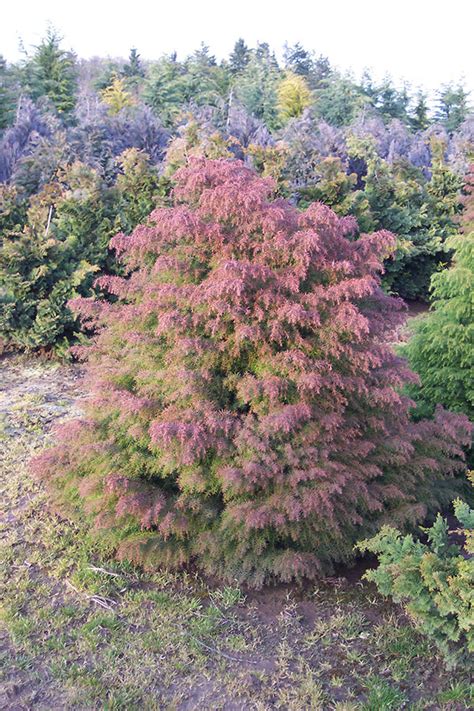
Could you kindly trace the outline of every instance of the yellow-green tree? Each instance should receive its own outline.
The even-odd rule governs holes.
[[[124,79],[117,76],[112,79],[112,83],[101,92],[102,101],[109,107],[109,112],[112,114],[116,114],[126,107],[133,106],[135,102],[133,97],[130,92],[127,91]]]
[[[312,94],[304,78],[296,74],[289,72],[279,85],[278,90],[278,110],[280,121],[285,122],[292,118],[300,116],[306,107],[310,105],[312,100]]]

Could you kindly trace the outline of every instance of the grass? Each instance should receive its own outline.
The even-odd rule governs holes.
[[[257,593],[204,580],[191,572],[147,574],[105,556],[85,529],[50,512],[45,491],[29,477],[27,462],[32,454],[46,444],[53,422],[72,413],[72,396],[77,388],[73,370],[12,359],[0,364],[4,392],[0,404],[3,420],[0,442],[3,454],[0,465],[3,527],[1,540],[2,590],[0,666],[3,670],[0,704],[3,709],[171,710],[188,709],[304,709],[382,711],[472,708],[473,699],[468,669],[458,669],[454,681],[426,641],[409,624],[397,608],[376,595],[370,586],[338,579],[302,589],[280,586]]]

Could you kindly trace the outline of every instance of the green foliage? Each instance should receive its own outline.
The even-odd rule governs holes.
[[[299,206],[308,206],[311,202],[319,201],[331,207],[340,216],[351,214],[357,217],[360,229],[365,232],[373,223],[367,198],[362,190],[356,190],[357,175],[347,173],[340,158],[334,157],[328,157],[319,161],[315,167],[315,175],[316,179],[314,184],[302,187],[299,192],[300,197]]]
[[[433,302],[432,310],[428,315],[419,318],[415,324],[413,337],[403,351],[408,358],[413,368],[420,376],[421,383],[413,388],[412,392],[421,412],[432,411],[438,402],[453,410],[464,413],[474,420],[474,391],[473,366],[474,340],[474,232],[468,218],[465,227],[468,232],[448,238],[447,245],[454,253],[452,266],[448,269],[435,274],[431,280]],[[469,215],[469,201],[472,205],[474,194],[470,193],[465,215]]]
[[[373,539],[363,541],[356,546],[362,551],[368,551],[377,555],[379,560],[379,568],[366,572],[365,577],[374,583],[383,595],[392,597],[394,601],[402,604],[421,631],[433,640],[443,654],[449,667],[454,667],[462,658],[474,653],[474,561],[473,554],[474,512],[466,503],[456,500],[454,504],[455,514],[463,527],[467,539],[466,552],[461,546],[451,542],[447,521],[439,513],[431,528],[423,529],[427,536],[427,543],[416,541],[412,535],[403,536],[396,530],[386,525]],[[470,481],[474,483],[472,471]]]
[[[175,120],[187,98],[188,92],[186,77],[182,66],[172,57],[164,57],[151,66],[144,88],[144,98],[147,104],[158,114],[165,125],[170,126]]]
[[[158,114],[165,125],[172,126],[185,109],[187,104],[193,102],[198,105],[220,106],[227,93],[230,79],[230,75],[223,67],[217,66],[215,59],[209,53],[209,49],[204,45],[183,63],[179,63],[174,56],[164,57],[152,65],[144,87],[144,100]]]
[[[369,103],[369,99],[360,86],[359,88],[349,77],[338,76],[333,78],[331,82],[327,82],[317,93],[316,100],[316,109],[319,116],[330,124],[336,126],[342,126],[350,124],[361,112]]]
[[[125,66],[123,70],[123,75],[127,77],[132,79],[141,78],[145,76],[145,72],[141,62],[140,55],[136,48],[132,48],[129,55],[128,62]]]
[[[0,130],[4,129],[12,123],[16,101],[15,100],[14,83],[12,73],[5,60],[1,54],[0,56]]]
[[[73,54],[60,48],[61,37],[53,28],[49,28],[45,37],[35,49],[33,56],[27,60],[25,67],[25,82],[30,94],[34,100],[46,95],[51,101],[59,113],[70,113],[74,107],[76,102],[75,94],[76,90],[76,67],[75,58]]]
[[[466,118],[469,110],[468,100],[469,98],[469,92],[467,92],[462,84],[455,85],[449,84],[442,87],[438,94],[438,103],[435,116],[445,127],[451,133],[457,129]]]
[[[432,141],[432,148],[434,156],[431,179],[426,179],[421,171],[404,160],[386,161],[377,154],[373,140],[350,137],[348,143],[351,157],[364,160],[368,169],[364,178],[363,194],[365,199],[365,216],[361,216],[366,229],[390,229],[397,237],[397,249],[393,258],[386,262],[385,287],[407,299],[428,299],[430,279],[433,273],[449,260],[449,248],[446,240],[457,231],[456,216],[461,207],[459,197],[462,181],[447,165],[444,158],[444,143]]]
[[[78,329],[76,321],[65,304],[73,296],[90,294],[96,273],[100,271],[115,272],[115,265],[108,248],[109,240],[119,229],[127,233],[150,212],[167,189],[167,181],[159,178],[149,165],[147,156],[133,148],[124,152],[118,161],[122,171],[113,187],[106,188],[94,170],[78,162],[61,169],[53,181],[45,185],[41,191],[30,199],[28,208],[18,197],[14,188],[4,188],[0,195],[0,203],[4,209],[1,220],[0,257],[0,334],[2,341],[17,348],[31,349],[55,347],[63,350],[67,340],[74,336]]]
[[[229,58],[229,66],[231,73],[235,75],[241,73],[246,67],[250,60],[251,53],[245,42],[241,37],[236,42],[233,50]]]
[[[236,97],[249,113],[263,120],[269,128],[274,128],[278,125],[277,94],[280,75],[275,57],[270,52],[267,45],[259,45],[258,49],[252,53],[252,56],[245,69],[238,77],[234,85]]]
[[[428,113],[429,109],[427,101],[427,97],[425,93],[419,90],[416,97],[416,103],[410,114],[409,123],[413,130],[417,131],[420,130],[424,130],[428,127],[430,122]]]
[[[164,198],[170,189],[169,181],[165,178],[159,177],[156,171],[151,166],[147,155],[141,151],[133,148],[125,151],[117,161],[122,171],[117,178],[116,187],[118,191],[120,220],[122,230],[128,234],[136,225],[145,220],[146,216],[156,207],[158,201]]]

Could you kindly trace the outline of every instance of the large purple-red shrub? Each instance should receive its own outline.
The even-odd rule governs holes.
[[[356,227],[353,218],[342,218],[318,203],[301,212],[283,200],[272,200],[273,185],[237,161],[197,159],[177,173],[173,207],[154,210],[147,224],[137,227],[131,236],[117,235],[111,243],[128,269],[127,277],[102,277],[99,282],[115,297],[111,300],[76,299],[72,306],[95,335],[81,353],[87,364],[92,393],[84,419],[62,426],[59,444],[36,459],[35,468],[64,499],[83,509],[114,545],[119,556],[153,566],[178,566],[194,560],[205,571],[259,585],[266,580],[314,577],[352,556],[353,542],[376,531],[383,522],[403,526],[421,520],[443,491],[449,496],[454,473],[462,466],[462,445],[469,438],[466,419],[440,411],[434,421],[410,422],[410,402],[400,391],[413,376],[387,343],[403,318],[401,302],[383,295],[379,285],[380,266],[394,246],[394,238],[384,231],[350,240]]]

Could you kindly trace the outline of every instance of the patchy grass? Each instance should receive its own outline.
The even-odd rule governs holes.
[[[457,670],[456,678],[446,672],[430,645],[417,634],[397,608],[378,597],[370,586],[337,578],[301,589],[283,585],[257,593],[230,586],[221,587],[192,573],[173,574],[161,571],[151,575],[106,557],[82,527],[64,520],[48,510],[48,497],[28,474],[27,461],[48,440],[52,423],[74,413],[72,402],[81,384],[74,369],[11,358],[0,362],[0,416],[2,531],[1,541],[2,591],[0,667],[4,670],[0,701],[2,709],[172,710],[205,709],[313,709],[380,711],[472,708],[474,699],[468,669]]]

